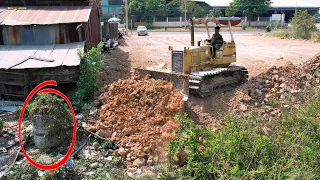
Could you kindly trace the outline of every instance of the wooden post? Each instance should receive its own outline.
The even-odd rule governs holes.
[[[131,34],[133,34],[132,31],[132,18],[131,21]]]

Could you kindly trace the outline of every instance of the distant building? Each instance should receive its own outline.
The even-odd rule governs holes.
[[[200,6],[198,7],[201,7],[204,11],[205,14],[208,14],[210,10],[211,10],[214,8],[205,2],[203,1],[196,1],[196,4]]]
[[[319,13],[320,5],[320,1],[318,0],[272,0],[271,9],[265,14],[261,16],[268,17],[269,17],[273,14],[285,14],[285,21],[287,21],[292,18],[296,10],[308,10],[309,13],[315,15]],[[220,9],[224,12],[225,10],[233,0],[225,0],[221,1],[217,0],[208,0],[210,1],[206,1],[212,8],[216,8]],[[242,12],[238,12],[235,16],[243,16]]]
[[[118,16],[120,12],[121,7],[123,3],[123,0],[101,0],[102,16],[102,22],[106,22],[109,18],[115,17],[119,17]]]

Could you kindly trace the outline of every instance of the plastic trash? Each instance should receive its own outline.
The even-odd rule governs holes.
[[[38,176],[41,177],[46,173],[43,171],[38,171]]]
[[[72,168],[74,164],[72,159],[68,159],[68,160],[65,165],[66,168]]]
[[[7,149],[3,147],[0,148],[0,153],[7,153]]]
[[[107,151],[109,149],[110,149],[114,150],[119,149],[118,145],[113,142],[109,143],[105,145],[104,145],[103,149]]]
[[[84,119],[84,115],[82,114],[77,114],[76,117],[77,120],[80,120]]]
[[[2,161],[10,157],[7,155],[5,156],[0,157],[0,161]]]
[[[110,175],[107,171],[106,176],[107,179],[108,177],[109,179]]]
[[[1,171],[2,171],[8,168],[8,165],[5,165],[1,167],[0,170]]]

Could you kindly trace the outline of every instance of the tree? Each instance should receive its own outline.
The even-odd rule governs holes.
[[[146,12],[148,15],[153,17],[158,16],[164,17],[167,16],[166,4],[165,0],[146,0],[145,2],[145,6]]]
[[[212,8],[214,9],[210,10],[208,16],[211,17],[221,17],[222,15],[222,11],[216,8]]]
[[[203,17],[205,13],[204,14],[204,9],[199,6],[200,5],[195,5],[193,9],[193,11],[192,16],[198,18],[202,18]]]
[[[119,18],[120,19],[122,24],[126,23],[125,22],[125,6],[122,5],[120,9]]]
[[[300,11],[295,14],[291,21],[291,23],[293,27],[293,31],[294,35],[298,38],[306,39],[310,39],[311,37],[312,32],[316,31],[317,29],[314,23],[316,22],[316,16],[313,16],[309,14],[307,10],[303,11]]]
[[[204,16],[204,12],[203,7],[202,9],[199,5],[198,6],[194,0],[186,0],[186,12],[188,16],[201,17],[202,17]],[[180,6],[180,12],[184,14],[185,12],[185,0],[175,0],[175,1],[179,2]]]
[[[234,5],[236,8],[237,9],[243,11],[245,15],[249,18],[249,20],[262,14],[267,12],[269,9],[272,2],[270,1],[272,0],[234,0]]]
[[[128,6],[128,12],[131,18],[135,20],[135,21],[139,20],[141,21],[146,15],[145,5],[145,1],[143,0],[131,0]]]
[[[166,5],[167,11],[167,15],[170,17],[177,17],[181,15],[180,9],[180,5],[179,1],[176,1],[174,0],[170,2]]]
[[[225,11],[225,15],[228,17],[230,17],[234,16],[237,12],[238,11],[237,6],[236,8],[234,4],[232,1],[228,7],[227,7]]]

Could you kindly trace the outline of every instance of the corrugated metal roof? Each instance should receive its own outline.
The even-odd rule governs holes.
[[[320,6],[320,1],[318,0],[287,0],[272,0],[272,2],[273,2],[271,6],[274,7],[296,7],[314,8],[319,8]]]
[[[78,66],[80,63],[80,59],[77,53],[78,46],[82,52],[84,50],[85,42],[77,42],[75,43],[66,44],[44,45],[30,45],[20,46],[0,45],[0,69],[22,69],[39,68],[43,68],[63,66]]]
[[[312,8],[319,8],[320,6],[320,1],[318,0],[297,0],[297,7]],[[272,0],[273,3],[270,5],[275,8],[280,7],[296,7],[296,0]],[[202,0],[200,1],[204,1],[207,3],[211,6],[216,7],[214,6],[220,7],[229,6],[230,2],[233,2],[233,0],[222,0],[224,1],[218,0]]]
[[[56,24],[73,23],[88,22],[91,11],[91,6],[42,6],[38,6],[36,7],[26,7],[26,9],[15,9],[9,10],[7,9],[1,12],[0,9],[0,25],[6,25],[10,26],[19,25],[37,25]]]

